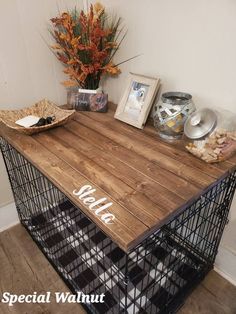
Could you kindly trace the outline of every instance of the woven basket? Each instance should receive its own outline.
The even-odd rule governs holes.
[[[30,107],[18,110],[0,110],[0,119],[6,126],[10,128],[18,131],[25,134],[29,135],[50,129],[54,127],[62,125],[66,123],[72,116],[75,112],[75,110],[68,110],[62,109],[53,103],[49,101],[44,99]],[[55,116],[55,120],[50,124],[42,126],[36,127],[21,127],[14,122],[29,115],[32,115],[45,118],[49,116]]]

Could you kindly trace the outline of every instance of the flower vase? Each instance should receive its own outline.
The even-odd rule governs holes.
[[[89,89],[82,89],[77,86],[78,87],[71,87],[67,89],[67,103],[69,107],[69,108],[74,109],[78,111],[88,111],[103,112],[107,112],[108,108],[108,94],[103,93],[102,89],[101,87],[95,90]]]

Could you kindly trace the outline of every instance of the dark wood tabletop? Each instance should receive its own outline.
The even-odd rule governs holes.
[[[6,140],[38,169],[97,225],[124,250],[128,251],[184,209],[218,181],[236,169],[236,156],[224,162],[217,164],[208,164],[198,159],[185,151],[183,146],[166,143],[159,139],[155,130],[151,125],[147,125],[144,130],[140,130],[114,119],[114,106],[110,105],[109,113],[77,112],[71,121],[63,127],[59,127],[31,136],[24,135],[0,125],[0,135]],[[109,214],[114,215],[109,220]]]

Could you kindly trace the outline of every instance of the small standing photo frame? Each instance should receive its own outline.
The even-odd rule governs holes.
[[[115,118],[134,126],[141,129],[143,128],[145,124],[154,101],[160,86],[160,79],[148,77],[131,73],[130,74],[127,88],[117,107],[115,114]]]

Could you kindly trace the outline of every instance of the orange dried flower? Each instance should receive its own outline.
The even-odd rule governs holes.
[[[105,72],[112,75],[117,75],[121,72],[119,68],[111,62],[108,64],[103,68],[104,72]]]
[[[72,87],[77,86],[77,82],[72,80],[66,80],[68,81],[63,81],[62,84],[66,87]]]
[[[94,11],[96,15],[100,15],[105,9],[103,5],[99,2],[97,2],[92,6],[94,7]]]
[[[57,57],[65,66],[64,73],[68,75],[70,80],[64,82],[64,86],[73,86],[74,84],[86,88],[98,88],[100,77],[105,74],[116,75],[120,73],[120,69],[114,64],[113,59],[120,44],[124,37],[124,35],[119,42],[115,41],[120,34],[120,30],[121,18],[114,20],[108,19],[104,8],[101,3],[97,2],[93,5],[91,5],[87,14],[82,10],[79,11],[75,10],[71,12],[64,12],[57,17],[51,19],[52,25],[51,34],[56,43],[55,45],[51,46]]]

